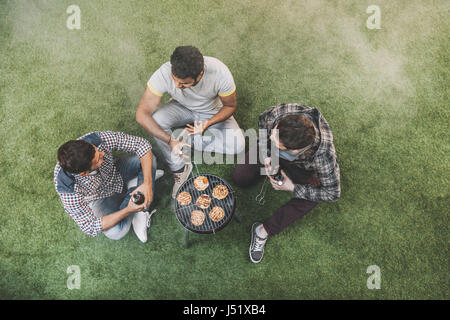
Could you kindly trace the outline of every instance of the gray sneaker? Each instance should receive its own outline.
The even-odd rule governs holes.
[[[264,246],[267,240],[267,238],[263,239],[259,238],[256,233],[256,229],[262,223],[256,222],[252,225],[251,236],[251,243],[249,249],[249,254],[250,258],[253,263],[258,263],[262,260],[264,252]]]
[[[174,184],[173,189],[172,198],[176,198],[176,194],[181,185],[186,181],[192,171],[193,167],[193,164],[191,163],[186,163],[184,169],[184,171],[180,173],[173,173],[174,179]]]

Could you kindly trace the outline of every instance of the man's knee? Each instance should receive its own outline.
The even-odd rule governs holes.
[[[157,109],[152,115],[153,120],[163,129],[169,129],[170,127],[170,123],[169,118],[161,109]]]
[[[112,240],[118,240],[122,239],[125,235],[126,234],[112,233],[110,234],[104,233],[106,237]]]
[[[245,182],[245,180],[242,176],[242,173],[246,170],[240,167],[244,165],[237,165],[237,166],[233,172],[232,173],[232,179],[233,183],[239,187],[243,187],[247,186]]]
[[[241,187],[247,187],[254,183],[260,176],[258,173],[258,169],[254,168],[252,165],[244,164],[238,164],[232,174],[232,180],[236,186]]]
[[[284,210],[288,212],[294,216],[296,216],[299,218],[306,214],[313,209],[318,205],[318,202],[308,201],[310,200],[295,198],[293,198],[280,208],[280,209]]]
[[[119,240],[123,238],[128,232],[129,231],[129,227],[122,228],[118,225],[116,225],[111,228],[103,232],[106,237],[112,240]]]

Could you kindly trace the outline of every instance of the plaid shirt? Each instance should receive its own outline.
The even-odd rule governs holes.
[[[306,116],[313,121],[318,133],[311,149],[300,155],[293,162],[294,165],[309,171],[315,171],[320,183],[318,187],[307,185],[295,184],[293,195],[296,198],[304,199],[316,202],[335,201],[339,199],[340,195],[340,172],[333,141],[333,136],[330,128],[327,122],[323,116],[316,108],[312,108],[302,105],[293,103],[289,104],[280,104],[269,109],[260,115],[259,120],[259,129],[263,129],[270,130],[274,128],[280,119],[287,115],[294,114],[301,114]]]
[[[94,175],[82,176],[76,174],[72,175],[68,175],[74,178],[73,183],[69,188],[61,186],[62,182],[58,177],[61,174],[68,174],[62,170],[58,162],[54,170],[54,182],[56,190],[61,200],[65,210],[73,219],[83,232],[91,236],[95,236],[102,232],[102,218],[95,217],[89,203],[95,200],[112,196],[115,193],[122,193],[124,184],[123,180],[118,170],[113,161],[112,150],[134,153],[140,158],[146,154],[151,148],[150,142],[140,137],[133,136],[119,132],[105,131],[89,133],[77,139],[79,140],[89,135],[95,134],[102,141],[97,147],[99,151],[105,152],[103,163]]]

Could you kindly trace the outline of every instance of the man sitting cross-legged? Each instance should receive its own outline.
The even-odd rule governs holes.
[[[156,170],[156,158],[152,153],[150,143],[145,139],[119,132],[105,131],[100,131],[87,134],[75,140],[71,140],[65,143],[57,151],[58,162],[54,171],[54,182],[56,190],[66,211],[78,225],[83,232],[90,236],[96,236],[103,232],[109,239],[119,240],[127,234],[132,223],[135,232],[141,242],[147,242],[147,229],[150,224],[150,215],[147,210],[153,200],[155,180],[164,174],[162,170]],[[129,197],[139,192],[146,198],[142,204],[135,204]],[[134,154],[113,159],[112,151],[120,151]]]
[[[285,191],[292,193],[292,198],[262,223],[255,222],[252,227],[249,254],[252,262],[257,263],[261,261],[268,236],[276,235],[289,225],[313,209],[320,202],[339,200],[340,194],[340,173],[330,127],[324,117],[317,109],[297,104],[281,104],[265,111],[259,118],[259,129],[268,130],[270,135],[269,144],[273,143],[277,149],[279,164],[283,178],[280,184],[270,174],[275,175],[276,168],[272,168],[273,157],[265,159],[266,172],[274,190]],[[262,176],[260,170],[263,164],[249,164],[249,152],[245,158],[245,164],[238,164],[232,175],[234,183],[242,187],[249,186]],[[261,145],[262,148],[272,149]]]
[[[226,65],[216,58],[203,56],[197,48],[190,46],[182,46],[176,48],[171,57],[170,62],[166,62],[151,76],[137,108],[136,119],[141,126],[154,137],[174,176],[174,185],[172,194],[174,198],[181,184],[186,180],[192,169],[192,163],[186,162],[180,152],[183,145],[194,146],[195,150],[225,154],[237,154],[244,150],[245,144],[245,139],[233,115],[237,107],[236,88],[232,75]],[[178,141],[172,130],[177,127],[186,126],[186,134],[182,142]],[[170,93],[172,99],[158,109],[164,92]]]

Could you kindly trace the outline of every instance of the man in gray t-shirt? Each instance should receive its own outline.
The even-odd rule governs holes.
[[[181,149],[185,146],[193,146],[196,150],[229,154],[241,153],[245,147],[245,139],[233,115],[237,107],[236,88],[233,77],[226,65],[216,58],[203,56],[196,47],[189,46],[176,47],[169,62],[165,62],[150,78],[145,91],[140,100],[136,114],[136,120],[146,131],[153,135],[174,176],[175,181],[172,196],[175,197],[177,190],[187,178],[192,170],[192,166],[190,162],[185,163]],[[172,135],[172,128],[186,126],[182,141]],[[158,108],[164,93],[168,93],[172,98],[169,102]]]

